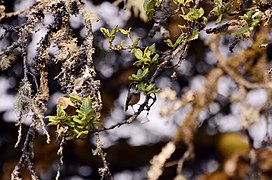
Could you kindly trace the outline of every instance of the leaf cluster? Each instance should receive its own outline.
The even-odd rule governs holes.
[[[110,44],[111,43],[112,43],[115,38],[115,35],[118,31],[118,26],[115,26],[115,29],[114,27],[110,33],[109,29],[103,28],[105,27],[100,28],[100,30],[105,37],[108,38]]]
[[[160,88],[155,89],[157,88],[155,88],[155,84],[149,84],[142,82],[140,82],[137,87],[137,88],[143,92],[144,92],[144,95],[148,96],[152,94],[160,92]]]
[[[171,48],[176,48],[184,41],[188,41],[188,42],[193,40],[198,39],[200,31],[198,29],[194,29],[190,28],[190,24],[193,22],[200,25],[198,26],[201,27],[207,23],[207,19],[204,15],[204,10],[202,7],[198,9],[196,8],[189,7],[185,9],[187,9],[187,13],[186,14],[184,10],[184,14],[180,15],[186,22],[187,20],[188,25],[178,25],[182,32],[174,42],[170,39],[167,39],[163,41]],[[187,1],[179,0],[181,1],[176,0],[175,2],[179,5],[181,5],[187,7],[191,1],[189,0],[185,0]],[[185,30],[188,32],[183,32],[183,30]]]
[[[159,55],[160,54],[156,53],[156,46],[154,42],[151,46],[147,46],[143,51],[139,48],[135,48],[131,51],[134,55],[136,57],[137,61],[132,64],[135,66],[140,67],[137,72],[136,74],[131,74],[133,75],[129,76],[129,80],[139,82],[138,86],[137,87],[140,91],[144,92],[144,95],[148,96],[153,93],[157,93],[161,90],[159,89],[155,89],[155,84],[149,84],[145,82],[144,82],[150,70],[150,65],[153,64],[157,64],[158,62]]]
[[[194,21],[200,19],[204,14],[204,9],[202,8],[197,9],[195,8],[191,8],[187,14],[183,15],[181,15],[183,18],[184,19],[187,21]]]
[[[144,51],[143,51],[139,48],[135,48],[131,51],[137,59],[137,61],[132,64],[135,66],[140,67],[140,66],[144,67],[148,67],[152,64],[157,64],[158,62],[159,54],[156,53],[156,46],[154,42],[151,46],[146,47]]]
[[[239,16],[240,18],[246,22],[246,24],[242,27],[232,34],[232,35],[237,36],[241,36],[245,34],[248,34],[250,30],[251,30],[261,22],[261,18],[260,20],[256,15],[258,12],[254,9],[250,9],[248,12],[241,16]]]
[[[144,9],[146,12],[146,13],[148,20],[150,20],[154,17],[155,13],[155,1],[153,0],[145,0],[144,3]]]
[[[156,10],[156,7],[159,7],[163,5],[164,4],[164,0],[144,0],[144,2],[143,6],[146,13],[147,17],[148,20],[152,20],[154,18]]]
[[[178,4],[178,6],[182,6],[180,5],[185,6],[186,6],[191,2],[193,1],[191,0],[175,0],[174,2]]]
[[[156,93],[160,91],[159,89],[155,89],[155,84],[149,84],[145,82],[145,80],[148,75],[150,71],[150,67],[152,64],[154,65],[158,64],[159,56],[159,55],[156,51],[156,45],[154,42],[152,45],[148,46],[143,50],[139,47],[138,46],[140,38],[135,39],[137,40],[133,40],[133,36],[131,33],[131,27],[127,30],[119,28],[116,26],[113,30],[109,30],[105,28],[100,28],[100,30],[105,37],[109,39],[108,40],[110,44],[110,48],[114,50],[120,51],[121,50],[127,50],[136,57],[136,62],[133,63],[133,65],[139,68],[136,73],[128,77],[131,81],[137,82],[139,83],[137,87],[140,91],[144,92],[145,95],[149,95],[153,93]],[[113,41],[117,32],[119,32],[126,36],[131,40],[132,44],[127,46],[123,46],[123,42],[126,40],[122,40],[120,44],[119,45],[115,45],[114,46]]]
[[[212,9],[211,14],[217,16],[216,24],[219,24],[222,20],[224,13],[227,13],[231,9],[233,5],[232,2],[229,2],[225,3],[221,0],[214,0],[215,5],[216,6]]]
[[[109,29],[105,28],[104,27],[100,28],[101,33],[107,38],[110,45],[110,48],[113,50],[118,50],[116,51],[131,49],[136,48],[139,42],[140,38],[138,38],[134,40],[132,35],[131,32],[132,29],[130,28],[126,30],[127,29],[118,28],[118,26],[116,26],[110,31]],[[127,37],[132,43],[132,45],[124,46],[125,39],[124,41],[124,39],[119,43],[121,44],[115,45],[113,44],[114,38],[115,40],[116,34],[119,32]]]
[[[92,99],[90,96],[83,98],[81,98],[75,95],[69,95],[69,98],[66,98],[70,105],[66,106],[62,103],[59,103],[57,107],[57,115],[55,116],[47,116],[45,117],[49,119],[49,126],[58,126],[59,129],[61,127],[67,131],[59,133],[59,135],[65,137],[66,140],[71,140],[76,138],[80,138],[87,135],[89,132],[89,130],[95,127],[101,126],[103,125],[102,123],[98,121],[100,117],[100,114],[96,113],[95,112],[92,106]]]

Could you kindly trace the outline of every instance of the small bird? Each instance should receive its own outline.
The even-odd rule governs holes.
[[[128,109],[128,106],[132,106],[139,102],[140,98],[140,92],[137,88],[137,84],[135,83],[131,83],[129,87],[128,93],[125,106],[125,111],[129,110]]]

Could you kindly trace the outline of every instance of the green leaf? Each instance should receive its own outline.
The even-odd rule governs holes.
[[[150,56],[152,53],[152,51],[148,48],[150,47],[146,47],[144,51],[144,57],[146,58],[150,58]]]
[[[82,103],[82,101],[81,97],[77,96],[78,95],[69,94],[68,96],[73,103]]]
[[[138,84],[137,87],[139,90],[144,91],[147,84],[143,82],[142,82]]]
[[[151,63],[156,64],[158,63],[159,54],[154,54],[156,55],[152,58]]]
[[[132,81],[139,81],[139,77],[138,79],[137,75],[133,74],[127,78]]]
[[[50,120],[48,121],[56,121],[57,120],[56,116],[49,116],[51,115],[44,117]]]
[[[69,136],[65,137],[65,140],[70,140],[74,139],[74,136]]]
[[[253,16],[254,15],[256,11],[255,10],[251,10],[247,12],[247,14],[242,15],[244,16],[239,16],[246,21],[248,25],[251,25],[253,23],[251,22],[258,19],[254,19]]]
[[[115,35],[111,35],[108,39],[109,43],[112,43],[114,41],[115,37]]]
[[[129,80],[136,81],[141,81],[148,75],[149,69],[147,68],[143,69],[145,70],[139,69],[138,70],[136,75],[134,74],[133,73],[130,77],[129,75]]]
[[[176,3],[180,5],[184,3],[184,0],[175,0]]]
[[[96,121],[94,121],[93,124],[95,126],[103,126],[103,123]]]
[[[55,125],[59,124],[59,121],[55,120],[49,120],[48,126],[53,125]]]
[[[118,31],[118,26],[119,25],[115,26],[115,29],[114,27],[108,37],[109,42],[112,43],[115,38],[115,35]]]
[[[117,49],[120,50],[124,49],[123,48],[122,45],[117,45]]]
[[[163,41],[170,47],[173,48],[174,46],[171,40],[169,39]]]
[[[182,5],[185,6],[189,3],[193,1],[191,0],[175,0],[175,1],[178,5]]]
[[[146,88],[146,90],[147,92],[152,90],[155,86],[155,84],[149,84]]]
[[[118,25],[116,25],[112,30],[110,34],[111,36],[115,35],[118,31]]]
[[[156,93],[160,92],[160,88],[152,90],[148,93],[152,94],[150,93]]]
[[[260,22],[262,20],[258,19],[254,19],[251,24],[252,28],[253,27],[257,26]]]
[[[233,6],[232,2],[227,2],[229,3],[225,4],[224,8],[224,12],[229,12],[227,11],[231,10],[232,6]]]
[[[75,127],[75,123],[71,120],[66,120],[64,123],[64,125],[68,125],[70,127]]]
[[[138,67],[142,65],[142,61],[140,60],[139,60],[135,62],[134,61],[133,65]]]
[[[144,0],[144,2],[143,6],[145,11],[149,11],[150,9],[154,9],[155,5],[155,1],[153,0]]]
[[[151,60],[151,58],[149,57],[145,57],[147,58],[143,58],[143,62],[145,66],[150,66]]]
[[[185,37],[184,34],[181,34],[178,38],[173,46],[175,48],[180,44]]]
[[[142,69],[138,69],[136,76],[140,79],[143,77],[143,70]]]
[[[86,117],[90,115],[91,113],[92,115],[94,111],[92,107],[92,101],[89,95],[88,97],[87,97],[82,100],[82,104],[79,111]]]
[[[241,28],[240,29],[233,33],[231,34],[234,36],[240,36],[245,33],[249,30],[249,26],[245,26]]]
[[[77,134],[76,138],[78,138],[83,135],[87,135],[88,134],[88,130],[83,131],[77,132]]]
[[[143,5],[144,9],[146,12],[148,19],[149,20],[150,20],[154,17],[155,13],[155,1],[153,0],[145,0]]]
[[[130,30],[120,29],[119,29],[122,34],[127,35],[130,33],[131,28],[128,29]]]
[[[142,73],[142,78],[144,78],[148,75],[149,69],[147,68],[146,67]]]
[[[202,20],[203,18],[203,23],[206,24],[207,24],[208,20],[204,15],[203,17]]]
[[[67,116],[66,115],[65,111],[64,111],[62,106],[57,106],[57,118],[59,118],[63,119]]]
[[[219,24],[222,20],[223,14],[220,14],[217,19],[216,22],[216,24]]]
[[[239,16],[241,19],[245,20],[248,26],[253,27],[257,26],[260,22],[262,20],[253,18],[254,13],[255,15],[256,10],[252,9],[250,10],[245,14],[243,16]]]
[[[144,93],[144,94],[148,96],[148,95],[153,94],[160,92],[160,88],[156,89],[154,89]]]
[[[150,46],[149,47],[150,52],[151,50],[151,54],[155,53],[156,51],[156,44],[154,43]]]
[[[198,39],[199,35],[199,31],[198,30],[194,30],[196,31],[193,31],[191,36],[188,37],[188,41],[192,41],[193,40]]]
[[[133,44],[133,48],[136,48],[138,45],[139,41],[141,38],[140,37],[136,39]]]
[[[181,29],[187,29],[188,27],[184,25],[179,25],[177,26]]]
[[[149,95],[153,93],[157,93],[161,90],[159,88],[157,89],[153,89],[155,88],[155,84],[151,84],[147,85],[147,83],[139,83],[138,85],[138,89],[144,92],[145,95]]]
[[[204,9],[202,8],[199,9],[191,8],[189,12],[185,15],[182,15],[183,18],[188,21],[192,21],[196,20],[200,18],[204,15]]]
[[[169,39],[163,41],[170,47],[175,48],[182,42],[183,39],[184,41],[185,35],[183,34],[181,34],[177,39],[175,43],[173,44],[171,40]]]
[[[214,3],[217,5],[222,5],[223,4],[222,0],[214,0]]]
[[[108,38],[110,35],[109,30],[105,28],[101,27],[103,28],[100,28],[100,30],[105,37]]]
[[[133,49],[134,56],[138,59],[142,59],[143,57],[143,51],[142,53],[141,49],[137,48],[138,49]]]
[[[47,124],[49,126],[58,125],[58,122],[51,122]]]
[[[212,9],[214,10],[210,11],[217,16],[218,16],[216,22],[216,24],[218,24],[222,21],[223,15],[223,14],[227,12],[231,9],[233,5],[232,2],[224,3],[226,4],[222,3],[222,1],[220,1],[216,2],[216,4],[217,6]]]
[[[147,11],[146,15],[147,13],[148,20],[154,19],[153,18],[155,14],[155,9],[152,9],[148,11]]]
[[[73,119],[73,121],[81,125],[83,125],[83,123],[82,118],[81,120],[78,116],[74,116]]]

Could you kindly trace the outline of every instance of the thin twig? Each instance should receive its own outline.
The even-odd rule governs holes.
[[[99,171],[101,178],[102,179],[109,180],[113,180],[113,178],[110,172],[110,170],[108,166],[108,163],[106,159],[106,153],[103,152],[102,147],[103,146],[101,141],[100,136],[98,132],[95,133],[96,141],[96,150],[93,151],[93,154],[96,155],[100,156],[100,157],[102,160],[103,164],[103,168],[100,168]]]

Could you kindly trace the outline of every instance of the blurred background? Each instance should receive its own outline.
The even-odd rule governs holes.
[[[186,58],[178,70],[176,80],[171,79],[172,69],[166,70],[156,79],[156,85],[162,90],[157,96],[158,100],[151,109],[149,113],[143,112],[134,123],[101,133],[102,140],[109,164],[110,169],[115,179],[120,180],[146,179],[152,157],[160,152],[162,147],[172,138],[183,121],[184,117],[191,107],[190,105],[180,108],[174,108],[175,112],[169,112],[173,105],[178,104],[185,93],[191,91],[198,91],[202,89],[207,75],[211,70],[217,66],[217,60],[209,48],[204,42],[209,36],[205,33],[201,33],[200,38],[191,43]],[[270,100],[270,92],[261,88],[249,90],[245,99],[250,108],[261,110],[256,117],[251,114],[254,122],[245,131],[241,118],[242,102],[232,101],[230,97],[239,96],[239,88],[229,76],[223,74],[217,82],[217,94],[215,100],[204,109],[198,118],[198,130],[194,137],[195,155],[194,159],[185,162],[184,175],[189,179],[196,179],[202,175],[211,172],[222,171],[213,179],[225,178],[224,164],[228,159],[235,164],[241,165],[233,155],[243,152],[249,153],[250,148],[259,149],[259,156],[267,157],[261,163],[268,165],[266,172],[270,172],[272,165],[272,153],[266,148],[270,148],[271,125],[270,106],[263,111],[262,107]],[[113,28],[117,25],[121,28],[127,29],[131,26],[135,38],[140,37],[146,37],[152,26],[153,22],[146,22],[146,17],[140,0],[134,1],[128,0],[126,10],[123,2],[94,0],[86,2],[86,8],[96,14],[101,19],[93,24],[95,54],[94,55],[94,63],[97,73],[97,77],[101,82],[101,92],[103,101],[102,120],[106,127],[126,119],[134,112],[130,107],[127,112],[123,112],[129,84],[128,76],[135,72],[136,68],[132,66],[135,59],[130,53],[124,51],[118,52],[110,50],[108,42],[99,30],[100,27]],[[24,122],[22,140],[18,147],[14,148],[18,134],[18,127],[14,125],[17,118],[15,111],[15,101],[20,82],[23,77],[22,59],[13,63],[11,67],[6,70],[0,72],[0,179],[10,179],[10,175],[21,155],[23,143],[28,127],[32,121],[28,119]],[[67,141],[64,147],[64,164],[61,171],[61,179],[69,180],[100,179],[98,169],[103,165],[98,157],[92,155],[92,151],[95,147],[94,136],[83,140]],[[55,141],[55,128],[48,127],[52,140],[50,144],[46,144],[46,137],[42,134],[37,134],[34,145],[35,149],[34,166],[36,171],[41,179],[54,179],[58,163],[57,151],[59,146]],[[52,60],[49,65],[49,81],[50,97],[47,114],[54,114],[56,110],[56,105],[58,98],[64,95],[57,81],[52,79],[58,74],[61,64],[54,64]],[[84,39],[86,31],[80,16],[70,16],[70,25],[74,35],[81,44]],[[176,172],[176,162],[184,151],[182,147],[173,155],[166,165],[165,171],[160,179],[174,179]],[[7,12],[19,11],[32,5],[35,0],[2,0]],[[250,46],[251,41],[245,41],[238,43],[232,54],[228,50],[228,43],[232,40],[230,36],[225,36],[221,39],[220,47],[224,53],[228,57]],[[42,29],[33,35],[28,46],[28,59],[30,64],[36,53],[36,45],[46,32]],[[167,27],[170,33],[170,39],[176,39],[181,32],[177,25],[181,21],[176,18],[170,18]],[[168,49],[158,32],[153,38],[145,38],[141,43],[146,44],[157,43],[158,50],[163,51]],[[19,37],[17,33],[8,33],[0,42],[0,49],[3,50]],[[25,17],[19,16],[2,20],[1,24],[18,25],[25,22]],[[271,49],[269,45],[266,50],[268,65],[270,65],[271,55]],[[30,179],[28,172],[24,169],[23,179]],[[126,37],[116,35],[116,44]],[[49,49],[52,58],[57,49],[53,47]],[[49,24],[52,20],[49,14],[45,23]],[[204,1],[202,7],[211,8]],[[211,19],[211,27],[215,20]],[[140,102],[145,101],[143,95]],[[240,166],[241,170],[248,166]],[[179,60],[174,59],[173,64]],[[135,105],[134,110],[139,106]]]

